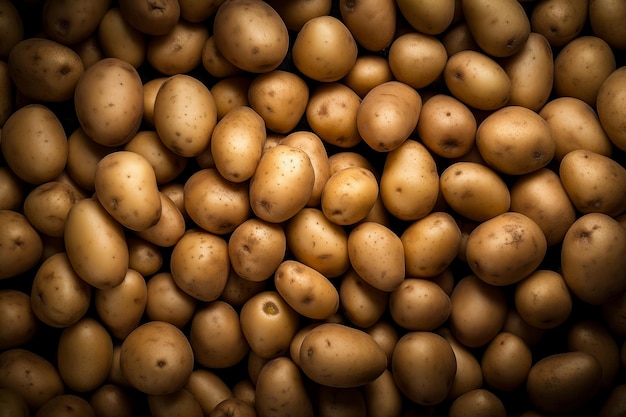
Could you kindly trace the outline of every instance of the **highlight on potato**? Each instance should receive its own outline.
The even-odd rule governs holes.
[[[0,0],[0,416],[352,417],[481,416],[507,417],[626,416],[626,20],[626,1],[601,0]]]

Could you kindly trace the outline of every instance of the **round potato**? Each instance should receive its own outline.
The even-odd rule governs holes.
[[[163,255],[157,246],[137,236],[128,236],[127,240],[129,255],[129,268],[135,270],[145,277],[153,275],[160,270],[163,264]]]
[[[351,269],[341,276],[341,281],[339,289],[339,293],[342,311],[351,323],[361,328],[367,328],[376,324],[385,312],[388,305],[388,293],[372,286],[365,281],[352,269]]]
[[[445,293],[441,287],[432,281],[418,278],[406,278],[399,287],[390,293],[389,298],[389,312],[394,322],[403,328],[414,331],[433,331],[447,321],[451,310],[451,304],[449,296]]]
[[[146,59],[149,64],[158,71],[163,74],[168,75],[186,74],[192,71],[200,65],[202,60],[202,52],[209,35],[209,31],[205,24],[195,23],[179,20],[170,31],[163,35],[150,37],[148,41],[146,53]]]
[[[299,369],[292,360],[286,357],[279,357],[271,360],[262,367],[259,373],[256,385],[255,415],[262,417],[297,415],[304,417],[314,417],[313,404],[307,390]]]
[[[10,278],[26,272],[37,265],[43,253],[43,243],[41,237],[28,221],[24,215],[15,211],[4,209],[0,211],[0,229],[4,231],[0,237],[0,279]]]
[[[53,237],[63,237],[65,222],[68,213],[72,205],[77,201],[85,197],[81,192],[71,185],[57,181],[52,181],[43,184],[33,189],[26,197],[23,208],[24,214],[34,228],[45,235]]]
[[[461,417],[471,415],[479,415],[495,417],[505,417],[507,413],[504,403],[497,395],[488,389],[478,388],[464,393],[456,398],[450,406],[448,416],[451,417]]]
[[[332,5],[332,0],[294,0],[290,1],[276,0],[267,0],[267,3],[271,5],[279,14],[284,22],[287,28],[292,31],[299,31],[306,22],[312,18],[330,14]]]
[[[75,88],[85,69],[79,55],[67,46],[49,39],[39,38],[28,38],[17,43],[11,50],[7,60],[10,76],[20,93],[32,100],[47,102],[63,102],[69,100],[73,97]]]
[[[134,27],[125,19],[119,7],[113,7],[107,11],[98,27],[97,40],[98,45],[102,50],[103,56],[119,58],[129,63],[134,67],[138,68],[145,62],[147,47],[147,40],[145,34]]]
[[[362,99],[373,87],[393,79],[393,75],[388,62],[384,57],[372,54],[363,54],[358,56],[354,64],[347,74],[343,77],[341,82],[348,86]]]
[[[448,57],[447,52],[442,42],[434,36],[418,32],[409,32],[395,38],[389,49],[388,56],[389,65],[396,80],[403,82],[417,89],[427,87],[437,80],[442,74],[447,62]],[[420,68],[420,71],[415,71],[415,68]]]
[[[157,184],[161,185],[172,181],[182,173],[187,166],[188,160],[184,157],[176,154],[164,145],[155,130],[141,130],[123,147],[123,150],[136,153],[144,157],[152,166]]]
[[[381,51],[385,49],[392,43],[396,30],[396,5],[394,0],[374,0],[360,1],[356,2],[347,0],[341,0],[339,3],[339,10],[341,18],[354,37],[357,43],[364,48],[370,51]],[[377,27],[374,32],[371,27]]]
[[[621,150],[626,150],[626,129],[624,129],[624,122],[626,119],[626,113],[624,110],[624,103],[626,103],[626,95],[623,87],[626,83],[626,67],[620,67],[610,74],[605,80],[598,91],[596,102],[597,113],[603,128],[610,140]]]
[[[87,417],[95,417],[94,411],[88,401],[84,398],[75,394],[67,394],[60,395],[49,400],[37,410],[37,417],[54,417],[68,413],[68,410],[72,410],[71,413]]]
[[[321,208],[325,216],[334,223],[341,225],[347,225],[354,224],[364,219],[371,210],[375,203],[378,197],[379,187],[375,175],[369,170],[362,167],[349,167],[341,170],[332,175],[325,183],[321,196]]]
[[[455,0],[436,1],[432,0],[422,0],[418,1],[398,0],[397,4],[401,13],[413,28],[422,33],[432,35],[437,35],[442,33],[452,24],[455,13]]]
[[[178,0],[161,0],[157,1],[139,0],[123,0],[119,2],[120,11],[125,20],[136,29],[145,34],[155,36],[164,35],[170,32],[178,22],[180,17],[180,6]]]
[[[588,19],[594,34],[603,39],[613,48],[620,50],[626,50],[626,31],[620,23],[626,15],[626,7],[623,3],[610,0],[589,0]]]
[[[55,41],[65,45],[73,45],[82,41],[97,31],[98,26],[103,17],[111,5],[111,0],[98,0],[94,1],[88,0],[70,1],[68,0],[58,1],[47,0],[43,2],[42,15],[42,22],[44,31],[48,37]]]
[[[589,1],[585,0],[564,1],[562,0],[548,0],[537,3],[530,14],[530,20],[532,32],[543,35],[552,47],[558,48],[563,46],[577,37],[583,29],[588,19]]]
[[[147,294],[147,298],[145,308],[145,313],[148,318],[153,321],[163,321],[168,322],[182,329],[192,318],[197,306],[198,301],[178,287],[170,272],[159,272],[151,277],[146,284]]]
[[[530,347],[518,336],[514,334],[506,332],[501,332],[493,338],[487,346],[481,357],[481,367],[485,383],[491,387],[499,391],[511,392],[523,385],[525,381],[533,363],[532,353]]]
[[[254,73],[262,73],[272,71],[280,65],[287,54],[289,46],[289,36],[285,24],[278,13],[266,2],[259,0],[227,0],[220,5],[214,17],[213,30],[216,46],[225,58],[233,64],[243,70]]]
[[[230,111],[240,106],[250,106],[248,98],[248,90],[254,78],[248,75],[237,75],[228,77],[222,78],[213,85],[210,90],[216,102],[217,115],[219,121]]]
[[[0,349],[5,350],[17,347],[31,341],[39,329],[39,324],[38,319],[31,306],[31,297],[24,292],[13,289],[2,289],[0,293]]]

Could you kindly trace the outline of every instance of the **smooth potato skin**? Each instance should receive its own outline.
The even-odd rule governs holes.
[[[256,384],[255,407],[259,417],[282,417],[293,416],[312,417],[314,414],[312,402],[308,394],[298,368],[292,360],[286,357],[278,357],[267,362],[260,370]]]
[[[43,253],[43,243],[41,237],[37,232],[30,224],[25,216],[17,211],[7,210],[0,210],[0,224],[5,232],[2,235],[0,249],[1,268],[0,279],[4,279],[13,277],[25,272],[34,267],[41,257]]]

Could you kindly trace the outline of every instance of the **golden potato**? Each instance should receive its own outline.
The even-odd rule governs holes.
[[[375,203],[378,197],[379,187],[375,175],[369,170],[362,167],[349,167],[341,170],[332,175],[324,184],[321,196],[321,208],[325,216],[334,223],[341,225],[347,225],[354,224],[364,219],[371,210]]]
[[[68,0],[56,1],[47,0],[43,2],[42,13],[42,23],[45,34],[53,40],[65,45],[73,45],[85,39],[96,31],[101,20],[111,5],[111,0],[101,0],[93,1],[89,0],[71,1]]]
[[[332,0],[293,0],[289,1],[279,0],[267,0],[267,3],[271,5],[278,13],[284,22],[287,28],[292,31],[299,31],[306,22],[312,18],[327,15],[331,12]]]
[[[0,349],[5,350],[17,347],[26,343],[32,340],[38,330],[40,325],[31,305],[31,296],[24,292],[13,289],[2,289],[0,293]]]
[[[205,24],[197,23],[193,23],[182,20],[178,20],[174,25],[171,30],[162,35],[150,37],[147,44],[146,55],[146,60],[151,66],[162,74],[171,76],[179,74],[189,73],[201,64],[202,58],[202,52],[206,42],[209,37],[209,31]],[[168,1],[168,3],[178,3],[174,1]]]
[[[37,265],[43,253],[43,245],[41,237],[29,222],[25,216],[19,212],[4,209],[0,211],[0,229],[4,231],[0,237],[0,279],[4,279],[14,277],[26,272]]]
[[[286,357],[279,357],[271,360],[264,365],[260,370],[256,384],[256,394],[255,409],[259,417],[269,417],[279,415],[296,415],[304,417],[314,417],[313,404],[309,395],[302,376],[299,369],[292,360]]]
[[[160,270],[163,264],[163,255],[157,245],[154,244],[136,236],[128,236],[127,240],[129,255],[129,268],[135,270],[145,277],[153,275]]]
[[[597,113],[603,128],[606,133],[615,146],[622,150],[626,150],[626,131],[624,128],[624,120],[626,120],[626,112],[624,112],[624,104],[626,101],[626,95],[623,87],[626,82],[626,68],[620,67],[614,71],[605,79],[597,93],[596,104]]]
[[[451,417],[460,417],[474,415],[479,415],[495,417],[505,417],[507,413],[505,406],[501,399],[494,393],[487,389],[480,388],[474,389],[462,394],[455,399],[450,406],[448,416]]]
[[[193,417],[203,417],[204,415],[201,405],[198,401],[190,392],[183,388],[182,389],[170,394],[160,395],[147,395],[147,401],[151,416],[156,417],[164,417],[178,414]]]
[[[339,293],[342,311],[351,323],[361,328],[367,328],[376,324],[388,308],[388,293],[372,286],[362,279],[352,268],[341,276],[341,281],[339,285]]]
[[[605,40],[613,48],[620,50],[626,50],[626,32],[621,23],[626,15],[626,5],[618,1],[606,0],[589,0],[588,20],[595,35]]]
[[[457,340],[452,333],[449,327],[441,327],[434,332],[447,340],[455,355],[457,367],[455,376],[446,399],[453,400],[465,393],[483,387],[483,374],[477,356],[471,351]]]
[[[120,11],[125,20],[136,29],[145,34],[153,36],[164,35],[170,32],[178,22],[180,17],[180,6],[178,0],[160,0],[156,2],[145,0],[123,0],[119,2]]]
[[[433,331],[446,322],[450,314],[451,304],[449,296],[434,282],[426,279],[406,277],[401,285],[389,294],[389,312],[395,323],[404,329],[415,331]]]
[[[339,3],[339,10],[341,18],[344,23],[350,31],[359,45],[368,50],[376,52],[384,50],[392,43],[396,30],[396,5],[394,0],[381,0],[354,1],[342,0]],[[376,30],[371,29],[376,26]]]
[[[69,412],[66,410],[72,410],[71,412],[87,417],[95,417],[94,411],[88,401],[84,398],[75,394],[68,394],[70,393],[60,395],[51,399],[41,406],[37,411],[37,415],[40,417],[54,417]]]
[[[522,386],[526,379],[533,363],[532,353],[530,347],[518,336],[514,334],[506,332],[501,332],[490,341],[481,357],[481,367],[485,383],[495,390],[509,392],[513,391]]]
[[[241,75],[245,72],[242,69],[232,63],[221,53],[216,44],[215,35],[210,35],[206,40],[203,46],[201,56],[202,67],[211,75],[221,79],[227,77]]]
[[[401,13],[413,28],[422,33],[432,35],[436,35],[443,32],[452,24],[455,12],[456,5],[454,0],[437,1],[429,0],[414,1],[398,0],[397,4]]]
[[[96,166],[101,159],[108,154],[114,152],[117,148],[107,146],[97,143],[90,139],[82,128],[78,126],[70,135],[67,140],[68,153],[65,171],[78,186],[84,190],[93,192],[95,189],[95,178]]]
[[[392,374],[390,370],[386,368],[380,376],[373,381],[365,385],[363,389],[367,412],[371,417],[398,416],[402,414],[402,396],[395,382]]]
[[[219,121],[230,111],[240,106],[249,106],[248,93],[249,86],[254,78],[248,75],[236,75],[222,78],[213,85],[210,90],[216,102],[217,115]]]
[[[23,213],[35,229],[48,236],[62,238],[64,232],[65,222],[68,213],[72,205],[79,200],[86,197],[81,192],[71,185],[57,181],[51,181],[40,185],[31,190],[24,201],[23,206]]]
[[[192,318],[198,303],[196,299],[178,287],[170,272],[159,272],[151,277],[146,284],[147,294],[147,298],[145,308],[146,317],[153,321],[163,321],[168,322],[182,329]]]
[[[153,169],[156,178],[157,184],[165,184],[175,179],[183,172],[187,165],[188,160],[182,156],[176,154],[164,145],[155,130],[141,130],[123,146],[123,150],[133,152],[141,155],[149,162]]]
[[[588,18],[589,0],[548,0],[537,3],[530,13],[530,20],[532,32],[540,34],[545,37],[552,47],[561,47],[576,38],[582,31]]]
[[[388,62],[384,57],[372,54],[363,54],[357,56],[355,63],[346,75],[340,81],[349,87],[362,99],[373,87],[393,79],[393,75]]]
[[[399,36],[394,39],[389,48],[388,57],[389,66],[396,80],[406,83],[416,89],[427,87],[436,81],[442,74],[447,62],[448,57],[447,52],[442,42],[436,36],[417,32],[409,32]],[[421,69],[415,72],[415,68]]]
[[[124,17],[122,12],[119,7],[113,7],[104,15],[98,27],[97,38],[98,45],[102,50],[103,56],[118,58],[130,63],[133,67],[138,68],[145,62],[147,50],[147,38],[145,34],[133,26]],[[128,1],[122,3],[130,3]]]
[[[199,403],[205,416],[209,415],[218,404],[227,398],[232,397],[232,392],[228,385],[216,374],[204,368],[198,368],[193,371],[187,383],[185,384],[184,389],[190,392]]]

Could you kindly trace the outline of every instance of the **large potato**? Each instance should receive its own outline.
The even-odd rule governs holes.
[[[0,238],[0,279],[4,279],[13,277],[23,273],[34,267],[40,259],[43,253],[43,245],[41,237],[28,221],[24,215],[16,211],[4,209],[0,211],[0,227],[3,232]]]

